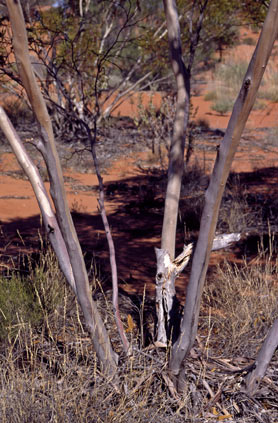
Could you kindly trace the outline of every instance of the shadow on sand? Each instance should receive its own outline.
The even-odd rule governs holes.
[[[155,171],[150,173],[119,181],[110,182],[105,185],[106,197],[110,204],[114,204],[113,211],[108,216],[115,244],[120,286],[122,290],[130,294],[137,294],[141,295],[145,286],[148,296],[153,297],[155,293],[155,286],[154,281],[156,266],[154,247],[160,247],[160,238],[163,216],[163,194],[165,190],[165,174]],[[88,269],[93,263],[105,290],[111,288],[110,270],[108,248],[100,216],[81,213],[74,211],[73,217]],[[2,263],[14,263],[16,267],[19,262],[19,256],[33,252],[38,252],[43,246],[41,240],[46,238],[38,215],[30,218],[13,221],[1,225],[0,243],[1,259]],[[277,186],[278,168],[265,168],[250,173],[232,174],[238,179],[238,183],[246,190],[246,201],[250,207],[261,207],[265,224],[269,221],[271,225],[278,221],[277,192]],[[183,243],[196,240],[198,232],[204,189],[197,192],[195,187],[193,192],[182,197],[180,205],[180,215],[177,234],[177,252],[182,249]],[[258,242],[262,236],[266,246],[269,241],[267,231],[259,229],[253,232],[231,250],[219,254],[213,253],[212,264],[216,264],[224,258],[233,257],[241,258],[245,256],[252,258],[258,253]],[[177,281],[177,292],[179,297],[184,297],[186,284],[190,269],[190,265],[182,277]],[[198,204],[192,200],[198,196]]]

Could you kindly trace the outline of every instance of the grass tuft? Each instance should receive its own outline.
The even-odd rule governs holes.
[[[273,238],[269,236],[269,244],[261,242],[259,255],[251,262],[245,262],[241,267],[227,262],[218,267],[205,288],[199,328],[199,338],[185,364],[186,379],[183,394],[177,399],[167,371],[167,367],[170,350],[155,347],[150,340],[147,344],[145,334],[148,314],[154,315],[155,304],[144,298],[136,304],[127,296],[120,296],[119,301],[122,318],[129,339],[134,348],[132,357],[128,359],[121,354],[122,350],[113,316],[112,292],[103,292],[99,281],[93,280],[93,295],[109,333],[114,349],[120,354],[118,391],[114,386],[113,380],[105,379],[99,369],[92,342],[85,330],[84,323],[78,304],[73,294],[64,283],[56,261],[50,250],[38,257],[35,267],[30,257],[27,261],[28,271],[23,278],[17,270],[2,278],[0,288],[1,298],[10,295],[6,311],[11,307],[10,323],[0,345],[0,363],[1,367],[0,384],[0,422],[50,422],[148,423],[158,421],[162,423],[172,421],[176,423],[198,421],[202,423],[228,418],[240,422],[252,413],[252,405],[248,404],[248,413],[236,397],[239,380],[234,374],[229,377],[216,365],[213,357],[233,357],[244,354],[254,357],[257,349],[276,315],[278,263]],[[192,172],[197,176],[202,174],[201,170],[193,166]],[[32,318],[26,312],[29,306],[35,313]],[[219,389],[220,394],[214,406],[214,398]],[[16,307],[18,315],[13,319],[12,313]],[[264,399],[264,404],[271,405],[271,400]],[[222,363],[226,364],[230,361],[223,358]],[[154,320],[150,326],[154,332]]]
[[[259,255],[249,262],[247,260],[241,265],[234,264],[226,262],[222,265],[218,266],[211,280],[205,288],[204,299],[206,310],[210,312],[210,317],[203,318],[203,326],[210,320],[210,331],[214,334],[210,335],[214,340],[213,348],[216,353],[231,356],[246,355],[250,357],[256,356],[257,349],[277,316],[277,304],[278,286],[277,282],[278,272],[278,262],[273,244],[273,238],[269,236],[269,244],[266,249],[261,240]]]

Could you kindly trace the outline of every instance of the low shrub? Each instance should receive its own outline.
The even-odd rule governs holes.
[[[55,257],[51,251],[47,251],[46,253],[39,255],[38,262],[34,264],[31,257],[26,257],[21,261],[22,269],[22,273],[17,270],[12,270],[6,275],[0,277],[0,312],[1,316],[0,323],[0,337],[3,341],[8,337],[14,339],[24,327],[29,325],[35,329],[41,326],[45,318],[56,310],[57,305],[61,302],[62,294],[61,283],[63,283],[63,278],[56,261]]]
[[[224,96],[221,96],[221,98],[219,98],[213,103],[211,108],[218,113],[219,113],[222,115],[226,114],[226,113],[231,111],[233,107],[234,102],[231,99]]]
[[[255,46],[256,44],[256,40],[254,38],[250,37],[246,37],[242,39],[242,44],[243,44],[251,46]]]
[[[213,101],[217,100],[217,94],[216,90],[212,90],[208,92],[207,92],[204,97],[204,100],[207,101]]]

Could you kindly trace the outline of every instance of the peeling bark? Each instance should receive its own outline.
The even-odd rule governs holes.
[[[187,265],[191,256],[193,249],[193,243],[186,245],[185,244],[182,252],[177,258],[172,261],[167,250],[155,248],[157,263],[156,286],[156,303],[157,325],[157,341],[166,346],[169,339],[174,343],[179,333],[179,326],[180,322],[179,317],[179,305],[176,296],[175,283],[176,279],[182,272]],[[239,233],[217,235],[213,240],[212,251],[226,248],[235,242],[238,242],[241,238],[241,234]]]
[[[175,283],[176,279],[181,273],[186,266],[190,258],[192,251],[193,245],[192,243],[184,247],[183,251],[176,259],[172,261],[168,252],[164,249],[155,249],[157,260],[156,289],[156,309],[158,321],[157,324],[157,341],[167,346],[167,341],[171,336],[172,343],[176,338],[176,331],[179,327],[178,308],[178,302],[176,296]]]

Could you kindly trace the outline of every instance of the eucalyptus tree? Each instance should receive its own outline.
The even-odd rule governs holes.
[[[56,212],[56,217],[52,207],[45,189],[44,189],[38,172],[26,153],[10,122],[5,115],[3,109],[0,110],[1,124],[4,132],[11,144],[23,168],[32,182],[41,209],[45,227],[58,258],[61,268],[64,272],[66,278],[76,294],[82,309],[87,327],[91,336],[104,373],[112,376],[116,373],[118,357],[113,350],[106,330],[92,297],[83,256],[66,198],[63,176],[60,162],[56,148],[51,121],[41,91],[34,74],[29,53],[27,35],[21,6],[19,1],[7,0],[7,4],[13,37],[13,45],[19,76],[24,87],[36,118],[40,136],[36,146],[40,152],[46,164],[50,181],[50,192]]]
[[[169,367],[178,389],[182,391],[184,387],[185,374],[182,370],[182,362],[190,350],[196,338],[202,292],[205,281],[210,253],[213,247],[215,232],[221,200],[234,156],[247,120],[255,101],[258,90],[276,38],[278,34],[278,0],[272,0],[255,50],[245,76],[223,139],[220,145],[208,188],[205,194],[205,202],[200,224],[198,241],[194,252],[191,272],[186,294],[186,299],[180,333],[173,346]],[[180,56],[180,40],[178,30],[178,15],[174,0],[165,0],[166,12],[170,15],[168,21],[168,29],[174,70],[177,74],[177,78],[178,91],[184,92],[184,87],[179,81],[178,77],[184,76],[182,81],[186,81]],[[166,286],[167,278],[173,269],[174,274],[178,274],[178,270],[185,264],[188,258],[184,257],[177,263],[169,257],[169,252],[173,255],[173,224],[171,220],[168,226],[170,235],[167,239],[167,227],[165,226],[166,242],[172,239],[170,246],[172,250],[168,249],[163,250],[164,258],[163,263],[167,272],[157,274],[157,283],[163,282],[162,288]],[[274,345],[277,338],[277,326],[276,322],[257,361],[261,368],[249,380],[250,385],[255,383],[262,374],[268,361],[274,350]],[[166,191],[166,200],[165,213],[167,210],[167,199],[176,205],[178,204],[178,191]],[[177,107],[175,123],[185,122],[180,117]],[[173,149],[178,144],[173,135]],[[169,303],[169,297],[166,291],[166,307]],[[177,162],[182,166],[183,154]],[[166,309],[169,317],[171,318],[172,310]],[[180,65],[175,64],[177,54]],[[168,177],[171,183],[171,166]],[[173,34],[171,39],[169,34]]]

